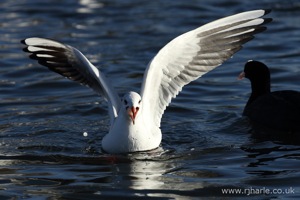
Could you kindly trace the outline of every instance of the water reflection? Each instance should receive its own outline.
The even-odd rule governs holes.
[[[249,134],[250,134],[252,139],[257,142],[272,141],[276,143],[279,143],[283,145],[300,145],[300,132],[298,131],[283,131],[268,127],[266,127],[260,124],[254,122],[250,122],[246,117],[245,119],[248,123],[249,129],[250,127]]]
[[[92,156],[88,155],[76,156],[71,156],[60,154],[53,154],[43,156],[33,155],[5,156],[0,157],[0,183],[5,190],[4,194],[23,193],[31,197],[48,194],[52,197],[67,199],[96,198],[146,197],[175,198],[209,196],[213,191],[214,196],[222,196],[222,188],[239,188],[246,189],[250,186],[275,188],[283,185],[288,185],[288,180],[293,187],[297,188],[297,177],[293,177],[298,170],[299,165],[300,147],[275,144],[271,142],[245,144],[240,148],[225,147],[198,149],[183,152],[158,149],[152,152],[136,153],[128,155],[109,155],[105,154]]]
[[[105,155],[98,157],[75,157],[59,155],[41,156],[28,155],[16,156],[5,156],[5,160],[1,159],[1,165],[6,167],[0,168],[0,177],[1,181],[6,183],[7,192],[19,192],[21,187],[26,196],[35,196],[39,194],[45,194],[46,189],[48,194],[61,198],[70,198],[78,199],[78,195],[89,193],[90,197],[101,197],[105,196],[110,197],[138,196],[149,197],[159,197],[174,198],[180,196],[188,191],[198,190],[204,187],[205,183],[183,180],[204,177],[209,177],[206,172],[202,172],[197,170],[184,172],[182,162],[175,162],[183,158],[174,157],[174,155],[160,149],[150,153],[137,153],[130,155],[121,156]],[[13,168],[10,166],[20,166]]]
[[[100,2],[101,1],[91,0],[79,0],[79,2],[78,2],[82,7],[77,9],[77,12],[80,13],[90,13],[94,12],[95,9],[103,8],[104,7],[104,3]]]

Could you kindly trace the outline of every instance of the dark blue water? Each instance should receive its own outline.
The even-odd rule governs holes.
[[[296,199],[300,197],[300,148],[299,141],[286,141],[279,138],[270,138],[260,137],[254,134],[248,121],[241,116],[242,111],[250,92],[249,80],[237,81],[236,77],[242,71],[244,63],[250,59],[260,60],[270,66],[272,74],[273,90],[288,89],[298,90],[300,85],[300,22],[300,5],[299,1],[263,0],[242,1],[238,0],[149,1],[71,0],[60,1],[56,0],[22,0],[18,1],[4,0],[0,4],[0,194],[0,199],[117,199],[122,197],[129,199],[206,199],[210,197],[219,199],[248,197],[252,199]],[[172,103],[163,116],[162,123],[163,138],[162,147],[154,151],[127,155],[109,155],[101,152],[101,139],[108,131],[109,118],[107,114],[106,103],[91,90],[65,79],[30,60],[22,50],[21,39],[34,36],[50,38],[72,45],[79,49],[110,78],[120,93],[130,90],[139,90],[144,70],[147,64],[160,48],[176,36],[215,19],[240,12],[258,8],[266,8],[274,10],[270,15],[274,20],[268,27],[268,31],[260,34],[225,64],[184,88],[183,92]],[[224,189],[241,189],[239,194],[225,194]],[[84,131],[88,133],[87,137],[83,136]]]

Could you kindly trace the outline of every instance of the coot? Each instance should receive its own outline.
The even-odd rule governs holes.
[[[249,79],[251,83],[252,92],[250,97],[243,111],[243,115],[248,117],[253,123],[275,130],[293,132],[300,132],[300,92],[296,91],[288,90],[277,91],[271,92],[270,87],[270,72],[268,67],[263,63],[258,61],[254,61],[250,60],[245,64],[244,71],[240,74],[239,79],[241,79],[244,77]]]

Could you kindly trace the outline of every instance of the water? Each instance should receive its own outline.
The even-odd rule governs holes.
[[[273,90],[288,89],[299,89],[300,58],[299,47],[300,37],[300,5],[298,1],[263,0],[243,1],[234,0],[154,1],[98,1],[94,0],[66,1],[49,0],[45,1],[29,0],[12,1],[4,0],[0,4],[0,92],[0,105],[0,199],[115,199],[122,198],[138,199],[206,199],[210,197],[226,199],[249,197],[253,199],[295,199],[300,197],[300,176],[299,167],[300,147],[298,141],[287,141],[270,138],[261,138],[251,133],[251,128],[247,120],[242,118],[241,114],[250,92],[249,82],[235,80],[247,60],[254,59],[267,63],[271,67],[273,86]],[[218,18],[240,12],[259,8],[270,8],[274,11],[270,15],[274,20],[268,27],[268,31],[260,34],[241,51],[220,67],[187,86],[166,111],[162,120],[163,139],[161,148],[148,152],[125,155],[109,155],[101,152],[101,139],[108,131],[109,120],[104,100],[96,95],[89,89],[65,79],[30,60],[22,50],[20,40],[28,37],[37,36],[55,39],[77,47],[97,66],[112,79],[114,84],[120,93],[130,90],[139,90],[144,70],[149,61],[163,45],[176,36]],[[224,189],[240,189],[244,194],[225,194]]]

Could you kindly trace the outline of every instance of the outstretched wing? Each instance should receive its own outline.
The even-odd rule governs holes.
[[[24,44],[28,46],[24,48],[24,51],[31,53],[30,58],[33,59],[38,60],[39,64],[43,65],[47,67],[51,70],[58,73],[63,76],[74,81],[76,81],[91,88],[99,94],[104,96],[104,98],[108,101],[109,107],[109,112],[112,124],[114,120],[117,116],[117,112],[121,105],[119,97],[104,75],[92,64],[88,60],[80,51],[73,47],[68,45],[65,45],[56,41],[51,40],[42,38],[32,37],[34,38],[28,38],[21,41]]]
[[[270,22],[271,18],[260,18],[270,12],[266,10],[255,10],[238,14],[217,20],[200,27],[196,29],[181,35],[174,39],[161,49],[149,64],[145,72],[141,92],[143,104],[143,113],[159,127],[161,118],[164,111],[171,101],[172,98],[176,97],[185,85],[198,78],[220,65],[235,53],[241,49],[243,44],[253,39],[255,34],[266,30],[263,24]]]

